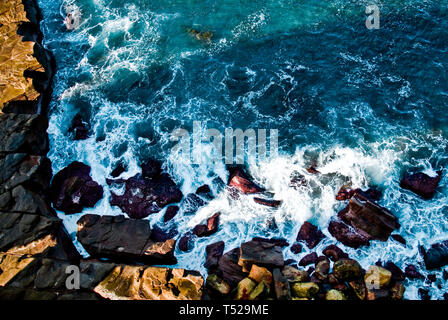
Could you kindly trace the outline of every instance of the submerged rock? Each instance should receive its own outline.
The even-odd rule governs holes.
[[[400,187],[407,189],[415,193],[425,199],[431,199],[434,195],[437,187],[441,179],[442,175],[442,171],[438,171],[436,177],[431,177],[426,174],[421,172],[413,174],[406,173],[403,177],[400,183]]]
[[[441,242],[433,244],[424,254],[424,259],[425,265],[428,270],[440,268],[448,264],[448,240],[446,240]]]
[[[164,222],[167,222],[173,219],[177,214],[179,210],[179,207],[177,206],[169,206],[166,210],[164,217]]]
[[[261,198],[254,197],[254,202],[255,202],[262,205],[270,207],[275,207],[273,208],[280,206],[282,202],[278,200],[263,199]]]
[[[55,208],[69,214],[82,212],[83,209],[87,207],[94,207],[97,202],[103,197],[103,188],[90,177],[90,167],[80,162],[75,161],[65,168],[60,171],[55,175],[51,184],[50,191],[51,199]]]
[[[68,131],[74,133],[74,140],[84,140],[88,138],[89,136],[88,132],[89,130],[87,124],[82,118],[80,114],[77,114],[73,119],[70,127]]]
[[[305,241],[305,242],[310,249],[312,249],[325,237],[321,231],[315,226],[309,222],[305,222],[301,227],[297,236],[297,241]]]
[[[244,194],[251,194],[260,193],[265,191],[265,189],[259,186],[254,183],[249,175],[240,167],[233,167],[229,169],[229,180],[228,187],[235,189]]]
[[[195,226],[192,232],[194,234],[199,237],[204,237],[209,236],[217,232],[219,223],[219,220],[220,212],[216,213],[211,217],[207,219],[207,224],[203,224]]]
[[[418,271],[416,266],[412,265],[407,265],[405,269],[405,276],[410,279],[424,279],[424,276],[419,272]]]
[[[173,264],[177,263],[174,253],[176,240],[171,239],[161,242],[152,241],[151,232],[148,221],[142,220],[127,219],[123,216],[102,216],[89,214],[81,217],[77,222],[78,226],[77,237],[80,242],[89,254],[94,257],[103,258],[111,258],[120,261],[137,261],[149,264]]]
[[[183,194],[168,174],[164,173],[160,173],[158,167],[148,166],[143,170],[143,174],[139,174],[126,180],[108,181],[111,183],[125,183],[125,191],[123,195],[117,195],[111,191],[111,198],[110,202],[112,206],[117,206],[131,218],[139,219],[144,218],[151,214],[158,212],[164,207],[169,204],[181,201]]]

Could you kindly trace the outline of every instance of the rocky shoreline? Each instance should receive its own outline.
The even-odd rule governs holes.
[[[328,229],[335,241],[319,254],[315,251],[306,255],[301,254],[304,245],[313,250],[325,236],[316,226],[306,221],[300,228],[295,243],[290,244],[284,239],[255,238],[231,250],[226,250],[224,241],[209,244],[205,250],[207,278],[192,270],[151,266],[176,264],[175,250],[189,251],[195,238],[208,237],[220,229],[219,211],[185,234],[178,235],[176,228],[170,228],[170,221],[178,214],[193,214],[215,196],[214,190],[205,184],[194,193],[184,195],[168,174],[163,171],[159,162],[150,160],[143,164],[141,173],[126,180],[120,178],[120,168],[107,179],[107,184],[124,186],[124,195],[112,194],[111,205],[119,207],[127,216],[83,215],[78,222],[77,238],[90,255],[90,259],[82,259],[53,208],[68,214],[78,213],[87,207],[93,207],[104,195],[103,187],[91,178],[89,166],[75,161],[52,177],[51,162],[46,156],[49,149],[46,112],[51,94],[51,83],[55,69],[54,58],[40,44],[42,37],[39,27],[41,16],[35,0],[5,0],[0,6],[0,29],[6,40],[1,49],[8,62],[0,65],[2,75],[12,75],[2,79],[0,113],[0,299],[31,299],[46,300],[59,299],[180,300],[310,300],[354,300],[403,299],[405,279],[424,278],[413,264],[401,270],[391,261],[381,261],[365,270],[337,246],[338,242],[353,248],[369,245],[370,241],[397,241],[405,245],[407,241],[395,231],[401,227],[398,219],[387,209],[377,204],[382,194],[374,188],[364,191],[343,186],[335,198],[348,204],[330,223]],[[254,201],[262,206],[276,207],[282,205],[280,200],[270,199],[262,186],[257,185],[242,166],[229,167],[229,181],[217,183],[234,199],[255,194]],[[428,200],[433,197],[442,176],[441,170],[435,178],[421,173],[405,174],[400,186]],[[448,245],[446,241],[421,250],[426,269],[436,269],[448,264]],[[148,222],[142,219],[165,208],[164,227],[151,227]],[[80,285],[76,290],[67,287],[68,270],[79,270]],[[290,250],[301,259],[284,261],[283,250]],[[307,182],[295,177],[291,182],[291,187]],[[430,297],[422,287],[420,295],[423,300]],[[320,174],[318,168],[310,167],[309,174]]]

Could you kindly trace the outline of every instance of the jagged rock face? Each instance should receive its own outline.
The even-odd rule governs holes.
[[[200,300],[202,296],[202,292],[204,280],[198,273],[189,271],[182,269],[174,269],[150,267],[132,266],[117,266],[102,282],[95,287],[94,291],[105,298],[113,300]]]
[[[90,167],[80,162],[72,162],[69,166],[58,172],[54,177],[51,186],[51,197],[55,208],[69,214],[82,212],[85,207],[94,207],[97,202],[103,197],[103,188],[90,177]]]
[[[26,153],[32,155],[45,155],[48,151],[48,138],[46,132],[48,126],[48,122],[46,118],[40,115],[18,114],[0,114],[0,154],[13,153]]]
[[[332,221],[329,226],[329,232],[338,240],[348,246],[356,248],[364,245],[368,245],[370,240],[374,240],[387,241],[392,231],[400,227],[398,220],[391,212],[368,199],[368,198],[356,193],[350,201],[348,206],[338,213],[338,216],[341,221]]]
[[[125,191],[123,195],[117,195],[112,192],[111,200],[110,201],[111,205],[120,207],[122,211],[126,213],[129,217],[137,219],[146,217],[151,214],[158,212],[164,207],[169,204],[178,202],[182,199],[183,194],[168,174],[162,172],[162,174],[155,176],[150,179],[141,175],[137,175],[125,181],[117,181],[125,184]]]
[[[148,221],[143,220],[127,219],[123,216],[102,216],[89,214],[82,217],[78,221],[78,227],[77,238],[88,252],[94,257],[98,257],[113,258],[119,261],[139,261],[148,264],[176,264],[176,259],[174,256],[175,244],[175,240],[171,239],[161,242],[156,242],[151,239],[151,231]]]
[[[242,267],[238,265],[240,248],[236,248],[224,254],[219,260],[218,265],[218,269],[222,274],[223,280],[227,282],[231,287],[235,287],[241,280],[248,276],[249,272],[243,271]]]
[[[35,101],[40,97],[40,93],[47,90],[49,86],[52,72],[49,67],[49,60],[51,59],[42,47],[36,42],[39,37],[39,19],[37,9],[26,0],[27,12],[25,12],[24,1],[18,0],[2,0],[0,4],[0,59],[2,62],[0,65],[0,112],[9,102],[24,101]],[[26,30],[25,34],[19,31],[20,26],[25,23],[34,26]],[[41,53],[36,55],[36,51]]]

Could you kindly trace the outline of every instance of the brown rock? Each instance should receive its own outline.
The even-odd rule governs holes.
[[[412,265],[407,265],[405,269],[405,276],[410,279],[424,279],[424,276],[419,272],[418,271],[416,266]]]
[[[269,286],[271,285],[272,281],[272,273],[267,269],[263,267],[260,267],[254,264],[253,263],[251,270],[248,277],[258,283],[263,282],[264,282]]]
[[[418,173],[412,174],[406,173],[402,179],[400,183],[400,187],[407,189],[415,193],[425,199],[429,199],[433,198],[436,190],[441,179],[442,175],[442,171],[438,171],[436,177],[431,177],[423,173]]]
[[[293,282],[306,282],[309,280],[309,276],[308,272],[302,269],[298,269],[292,266],[285,266],[282,270],[283,275],[288,281]]]
[[[241,167],[229,168],[229,182],[228,186],[235,189],[244,194],[252,194],[259,193],[265,191],[265,189],[256,185],[255,183],[251,181],[251,178]]]
[[[314,252],[304,256],[299,262],[299,265],[302,266],[306,266],[310,264],[313,264],[317,261],[318,257],[316,253]]]
[[[305,241],[307,245],[310,249],[314,248],[325,236],[323,234],[317,227],[308,222],[305,222],[301,227],[297,236],[297,241]]]
[[[282,202],[278,200],[274,200],[264,199],[255,197],[253,198],[254,202],[255,202],[262,205],[272,207],[276,207],[280,206]]]
[[[217,232],[219,223],[219,220],[220,212],[216,213],[211,217],[207,220],[207,224],[205,225],[198,225],[194,228],[192,232],[199,237],[202,237],[209,236]]]
[[[206,247],[206,261],[204,265],[207,269],[215,268],[218,267],[219,259],[222,257],[224,249],[225,243],[222,241],[220,241],[215,243],[211,244]]]
[[[350,287],[352,288],[356,295],[360,300],[366,300],[367,290],[364,280],[360,279],[357,280],[354,280],[349,282]]]
[[[316,265],[314,274],[319,280],[323,281],[327,279],[330,268],[330,261],[326,258],[324,256],[324,259],[320,259],[320,260],[316,262]]]
[[[341,249],[335,245],[329,245],[322,251],[324,255],[333,261],[336,261],[343,258],[348,258],[348,255]]]
[[[350,281],[358,279],[363,277],[364,273],[362,268],[356,260],[350,259],[340,259],[334,263],[333,268],[333,273],[339,281]]]
[[[181,269],[173,269],[152,267],[134,266],[116,266],[113,270],[102,282],[95,287],[94,291],[104,298],[112,300],[200,300],[202,296],[202,289],[204,280],[198,273]]]
[[[219,260],[218,265],[218,269],[222,274],[223,280],[227,282],[231,287],[235,287],[241,280],[248,276],[248,272],[243,271],[241,266],[238,265],[240,248],[236,248],[224,254]]]

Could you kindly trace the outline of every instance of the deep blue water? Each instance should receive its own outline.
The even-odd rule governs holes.
[[[255,236],[283,236],[292,243],[302,222],[308,220],[320,225],[325,232],[329,221],[344,205],[333,198],[341,185],[350,181],[354,187],[379,186],[385,193],[380,203],[396,214],[402,226],[399,232],[409,241],[406,248],[390,240],[386,243],[374,242],[370,247],[357,250],[344,248],[365,267],[379,259],[392,261],[401,267],[422,262],[417,247],[448,237],[448,185],[444,176],[435,199],[426,201],[398,188],[400,177],[407,168],[418,168],[430,174],[448,165],[448,83],[446,68],[448,64],[448,1],[349,1],[337,0],[207,1],[89,0],[55,1],[39,0],[44,16],[45,45],[55,54],[58,67],[50,113],[51,158],[55,173],[75,159],[92,165],[93,178],[105,186],[105,179],[118,162],[126,163],[128,170],[122,177],[129,177],[139,171],[138,164],[148,157],[158,157],[187,194],[206,182],[211,184],[217,175],[226,181],[224,163],[212,164],[204,151],[204,161],[199,165],[185,164],[169,153],[174,145],[168,138],[173,129],[182,128],[192,132],[193,121],[200,121],[208,128],[279,129],[279,158],[249,165],[252,176],[284,203],[278,210],[259,207],[249,197],[233,202],[224,192],[192,218],[180,216],[174,220],[181,234],[218,210],[222,213],[222,229],[210,238],[199,240],[191,253],[177,253],[180,266],[204,271],[204,246],[222,239],[226,242],[226,251]],[[68,131],[72,117],[79,112],[91,125],[91,137],[84,141],[74,141]],[[441,297],[447,286],[438,272],[438,282],[431,284],[407,280],[406,298],[418,298],[416,289],[426,285],[435,299]],[[66,5],[75,5],[81,11],[81,26],[69,32],[62,22]],[[376,2],[380,9],[380,30],[368,30],[365,25],[365,6]],[[108,205],[109,190],[106,185],[106,196],[95,208],[83,211],[101,214],[121,214],[120,209]],[[289,188],[290,177],[297,173],[305,175],[309,186],[297,189]],[[199,41],[188,32],[188,28],[213,32],[211,42]],[[310,176],[304,169],[316,160],[322,176]],[[77,215],[66,217],[61,214],[74,237]],[[159,224],[164,211],[149,217],[151,224]],[[270,217],[274,217],[278,226],[275,231],[268,228]],[[330,236],[317,249],[334,242]],[[285,248],[285,257],[300,259],[292,254]]]

